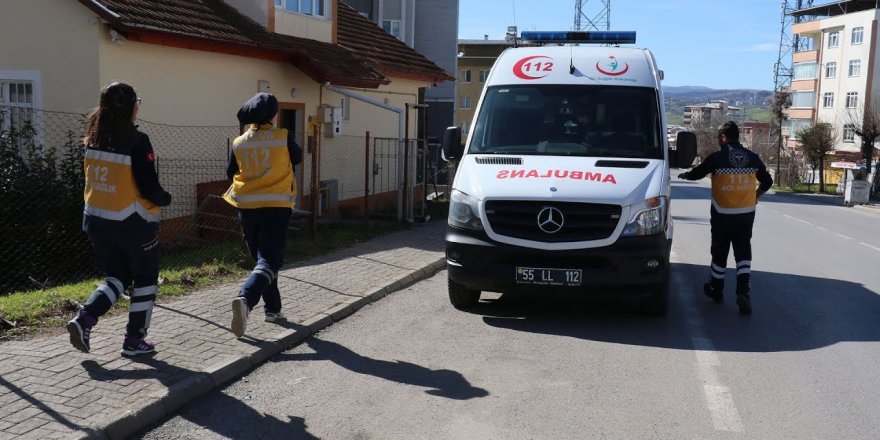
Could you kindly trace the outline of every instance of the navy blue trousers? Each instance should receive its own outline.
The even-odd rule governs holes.
[[[260,208],[256,209],[240,209],[238,213],[242,229],[249,252],[256,262],[255,267],[243,284],[238,296],[246,299],[249,309],[253,309],[262,297],[264,303],[264,312],[269,313],[276,313],[281,311],[281,299],[278,287],[278,270],[283,266],[287,234],[290,222],[292,210],[288,208]]]
[[[750,283],[752,252],[750,243],[755,216],[754,212],[750,213],[729,215],[712,212],[711,221],[711,252],[712,260],[710,274],[710,281],[715,289],[723,289],[727,261],[730,249],[732,246],[736,263],[736,294],[747,294],[750,290]]]
[[[105,276],[105,280],[91,295],[84,306],[84,310],[96,319],[107,313],[129,287],[133,284],[130,296],[130,308],[126,336],[136,338],[145,338],[149,329],[152,311],[156,296],[159,271],[160,251],[158,235],[158,223],[149,223],[139,220],[127,220],[123,222],[117,222],[95,219],[88,223],[86,231],[91,242],[98,267]]]

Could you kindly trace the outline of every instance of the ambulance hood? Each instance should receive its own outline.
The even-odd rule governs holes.
[[[563,202],[599,203],[625,206],[637,203],[660,194],[668,195],[668,188],[662,188],[664,173],[669,172],[661,159],[622,159],[589,157],[509,155],[510,156],[469,154],[463,157],[456,173],[454,185],[456,189],[481,201],[497,199],[505,200],[553,200]]]

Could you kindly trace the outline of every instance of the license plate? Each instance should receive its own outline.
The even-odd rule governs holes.
[[[544,285],[557,286],[580,286],[582,281],[582,271],[579,269],[564,269],[542,268],[516,267],[516,282],[520,284]]]

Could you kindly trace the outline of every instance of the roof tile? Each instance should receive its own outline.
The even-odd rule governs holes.
[[[174,36],[257,48],[289,56],[291,61],[318,82],[330,81],[338,85],[373,88],[389,82],[383,75],[405,74],[439,82],[451,78],[435,64],[395,38],[339,0],[337,23],[339,45],[314,40],[272,33],[221,0],[79,0],[123,33],[157,32]]]

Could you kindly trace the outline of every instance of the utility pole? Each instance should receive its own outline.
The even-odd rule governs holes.
[[[575,6],[574,31],[606,31],[610,30],[611,5],[611,0],[575,0]]]
[[[774,81],[774,98],[781,93],[789,93],[793,72],[792,57],[795,52],[806,49],[809,41],[792,34],[791,29],[793,24],[805,21],[804,17],[795,17],[794,11],[813,6],[813,0],[782,0],[781,9],[781,24],[780,41],[777,60],[773,67]],[[776,181],[779,182],[780,170],[780,163],[783,144],[782,127],[783,119],[780,114],[773,129],[777,147],[776,162]]]

